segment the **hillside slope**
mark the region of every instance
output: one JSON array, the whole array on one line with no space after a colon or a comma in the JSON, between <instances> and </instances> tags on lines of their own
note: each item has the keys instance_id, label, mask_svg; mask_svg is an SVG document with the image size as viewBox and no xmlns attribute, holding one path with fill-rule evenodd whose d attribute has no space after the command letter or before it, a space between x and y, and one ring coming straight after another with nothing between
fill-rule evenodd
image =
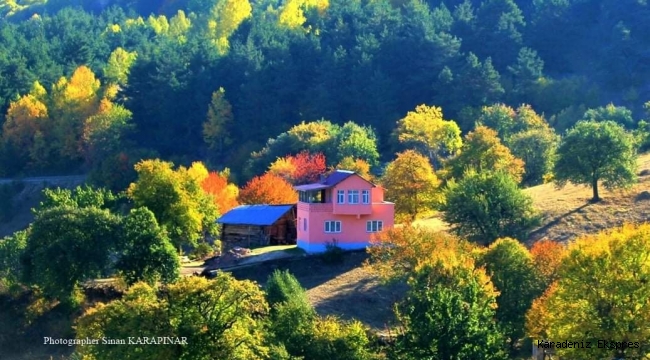
<instances>
[{"instance_id":1,"label":"hillside slope","mask_svg":"<svg viewBox=\"0 0 650 360\"><path fill-rule=\"evenodd\" d=\"M644 154L639 157L638 166L639 179L638 183L628 190L620 190L608 191L603 188L601 192L602 201L595 203L590 203L592 192L591 187L568 185L558 190L553 183L541 185L523 190L533 198L534 206L540 213L542 217L541 225L532 232L528 240L529 245L543 238L558 241L565 242L584 234L592 234L608 228L619 226L626 222L635 223L648 221L650 214L650 154Z\"/></svg>"}]
</instances>

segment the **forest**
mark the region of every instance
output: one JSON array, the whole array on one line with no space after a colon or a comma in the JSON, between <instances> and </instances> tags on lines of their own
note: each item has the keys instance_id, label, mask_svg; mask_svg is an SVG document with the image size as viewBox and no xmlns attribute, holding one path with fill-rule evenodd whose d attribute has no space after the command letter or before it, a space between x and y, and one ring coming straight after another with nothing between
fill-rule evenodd
<instances>
[{"instance_id":1,"label":"forest","mask_svg":"<svg viewBox=\"0 0 650 360\"><path fill-rule=\"evenodd\" d=\"M613 344L589 349L558 347L550 352L564 359L648 358L650 353L650 225L619 222L602 226L585 215L573 239L531 238L532 229L551 226L591 205L620 218L645 208L648 166L642 170L650 140L650 5L640 0L76 0L0 0L0 223L11 221L24 186L20 181L29 177L79 175L88 180L75 188L45 188L37 197L28 226L0 239L0 354L87 359L529 359L530 351L569 341ZM184 255L200 261L221 253L217 218L239 204L292 204L299 200L294 186L313 182L334 169L352 170L386 190L386 199L395 203L396 227L377 232L366 252L362 267L380 287L401 286L401 297L394 302L382 337L361 321L320 314L299 279L287 271L272 271L263 285L222 271L205 277L182 274ZM576 185L590 189L577 208L553 220L541 213L528 190L548 184L560 189ZM137 328L146 336L185 339L164 345L39 347L29 340L50 336L62 339L127 339ZM306 261L336 267L348 256L334 244ZM436 219L448 226L443 230L413 225L421 219ZM98 295L88 284L109 278L112 287Z\"/></svg>"},{"instance_id":2,"label":"forest","mask_svg":"<svg viewBox=\"0 0 650 360\"><path fill-rule=\"evenodd\" d=\"M373 130L380 157L373 170L379 172L400 148L392 135L396 122L421 103L442 108L446 118L455 120L464 133L472 129L483 107L499 103L515 108L527 103L559 133L571 127L587 110L612 104L620 111L627 128L633 128L645 117L643 104L650 99L648 49L648 4L640 1L515 1L511 0L419 1L285 1L269 0L245 1L5 1L0 6L4 19L0 25L0 120L2 127L0 173L5 177L70 173L103 172L126 161L130 167L142 158L159 157L189 166L195 160L204 160L211 169L228 169L238 185L263 172L250 164L251 154L260 152L268 141L300 123L325 120L340 126L350 121ZM120 185L100 184L118 189L129 182L128 178Z\"/></svg>"}]
</instances>

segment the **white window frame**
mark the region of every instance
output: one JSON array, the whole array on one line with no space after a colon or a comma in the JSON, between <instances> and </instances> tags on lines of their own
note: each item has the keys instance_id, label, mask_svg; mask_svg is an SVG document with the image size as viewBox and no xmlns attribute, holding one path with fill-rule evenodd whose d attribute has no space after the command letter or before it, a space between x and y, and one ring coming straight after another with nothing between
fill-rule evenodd
<instances>
[{"instance_id":1,"label":"white window frame","mask_svg":"<svg viewBox=\"0 0 650 360\"><path fill-rule=\"evenodd\" d=\"M362 203L365 204L369 204L370 202L370 191L368 190L362 190Z\"/></svg>"},{"instance_id":2,"label":"white window frame","mask_svg":"<svg viewBox=\"0 0 650 360\"><path fill-rule=\"evenodd\" d=\"M324 228L324 232L327 233L341 233L342 226L341 221L333 220L327 220L329 221L325 221Z\"/></svg>"},{"instance_id":3,"label":"white window frame","mask_svg":"<svg viewBox=\"0 0 650 360\"><path fill-rule=\"evenodd\" d=\"M340 204L344 204L345 202L345 190L338 190L337 193L337 203Z\"/></svg>"},{"instance_id":4,"label":"white window frame","mask_svg":"<svg viewBox=\"0 0 650 360\"><path fill-rule=\"evenodd\" d=\"M348 190L348 203L351 204L359 204L359 190Z\"/></svg>"},{"instance_id":5,"label":"white window frame","mask_svg":"<svg viewBox=\"0 0 650 360\"><path fill-rule=\"evenodd\" d=\"M381 232L383 229L383 221L379 220L368 220L366 224L366 232L370 233Z\"/></svg>"}]
</instances>

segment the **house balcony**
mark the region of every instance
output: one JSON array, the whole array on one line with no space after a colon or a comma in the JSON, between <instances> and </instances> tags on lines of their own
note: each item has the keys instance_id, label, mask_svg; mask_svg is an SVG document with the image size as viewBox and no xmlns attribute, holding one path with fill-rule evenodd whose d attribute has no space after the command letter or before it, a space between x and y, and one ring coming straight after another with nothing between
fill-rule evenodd
<instances>
[{"instance_id":1,"label":"house balcony","mask_svg":"<svg viewBox=\"0 0 650 360\"><path fill-rule=\"evenodd\" d=\"M333 208L332 203L314 203L298 202L297 207L298 211L305 211L311 213L324 212L331 213L333 212Z\"/></svg>"}]
</instances>

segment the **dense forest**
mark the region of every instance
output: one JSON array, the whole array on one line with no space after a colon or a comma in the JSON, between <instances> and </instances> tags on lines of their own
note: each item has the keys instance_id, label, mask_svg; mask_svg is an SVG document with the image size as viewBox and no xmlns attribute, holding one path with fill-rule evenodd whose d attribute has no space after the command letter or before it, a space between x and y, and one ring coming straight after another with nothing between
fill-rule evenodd
<instances>
[{"instance_id":1,"label":"dense forest","mask_svg":"<svg viewBox=\"0 0 650 360\"><path fill-rule=\"evenodd\" d=\"M650 23L650 8L645 1L577 0L425 0L283 0L186 0L148 1L128 0L26 1L2 0L0 12L0 120L3 124L0 154L0 175L11 176L93 172L101 180L118 168L130 169L140 158L159 157L186 165L201 158L213 169L231 168L231 176L240 184L264 171L268 163L256 167L250 157L263 155L266 143L299 123L323 119L339 127L351 121L362 126L377 142L379 157L373 168L378 171L401 148L392 133L397 121L421 103L443 108L445 118L454 119L465 133L473 128L484 106L502 103L515 108L527 103L560 133L585 116L588 109L614 104L608 109L624 118L626 127L633 128L643 116L643 104L650 99ZM99 181L100 185L121 189L136 177L133 170L116 184ZM304 150L293 146L280 151L277 157Z\"/></svg>"}]
</instances>

